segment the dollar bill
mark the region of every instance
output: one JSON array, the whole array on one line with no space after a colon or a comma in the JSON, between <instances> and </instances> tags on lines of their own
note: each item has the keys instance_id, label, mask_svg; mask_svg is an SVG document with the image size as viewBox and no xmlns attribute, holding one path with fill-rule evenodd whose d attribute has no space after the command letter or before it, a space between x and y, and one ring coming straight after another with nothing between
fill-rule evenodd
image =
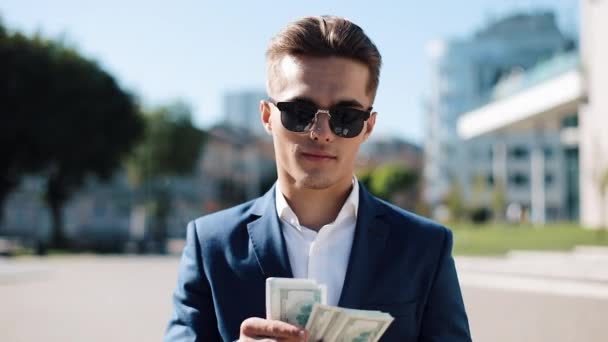
<instances>
[{"instance_id":1,"label":"dollar bill","mask_svg":"<svg viewBox=\"0 0 608 342\"><path fill-rule=\"evenodd\" d=\"M325 342L375 342L379 340L394 319L390 314L374 311L344 309L334 325L328 327L322 340Z\"/></svg>"},{"instance_id":2,"label":"dollar bill","mask_svg":"<svg viewBox=\"0 0 608 342\"><path fill-rule=\"evenodd\" d=\"M267 278L266 283L266 313L268 319L279 320L303 327L308 331L309 336L308 341L313 342L321 341L326 342L375 342L379 340L394 319L390 314L377 311L348 309L327 305L326 287L309 279L275 278Z\"/></svg>"},{"instance_id":3,"label":"dollar bill","mask_svg":"<svg viewBox=\"0 0 608 342\"><path fill-rule=\"evenodd\" d=\"M305 327L309 334L308 340L306 341L313 342L323 340L329 327L335 325L344 311L338 307L320 304L315 304L306 326Z\"/></svg>"},{"instance_id":4,"label":"dollar bill","mask_svg":"<svg viewBox=\"0 0 608 342\"><path fill-rule=\"evenodd\" d=\"M327 300L327 293L325 285L317 284L314 280L304 279L278 278L268 278L266 281L266 313L268 319L279 320L292 324L305 327L312 312L314 304L325 304Z\"/></svg>"}]
</instances>

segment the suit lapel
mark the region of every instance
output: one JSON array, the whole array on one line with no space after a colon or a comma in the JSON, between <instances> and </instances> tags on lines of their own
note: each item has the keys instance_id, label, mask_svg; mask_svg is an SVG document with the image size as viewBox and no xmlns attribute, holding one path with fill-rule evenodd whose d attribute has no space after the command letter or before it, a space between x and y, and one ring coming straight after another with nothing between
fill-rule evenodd
<instances>
[{"instance_id":1,"label":"suit lapel","mask_svg":"<svg viewBox=\"0 0 608 342\"><path fill-rule=\"evenodd\" d=\"M283 277L292 278L292 273L280 224L276 211L275 194L275 189L273 186L264 196L256 200L252 208L252 214L260 217L249 223L247 227L254 252L265 277Z\"/></svg>"},{"instance_id":2,"label":"suit lapel","mask_svg":"<svg viewBox=\"0 0 608 342\"><path fill-rule=\"evenodd\" d=\"M369 287L374 280L374 270L376 269L382 253L385 247L390 227L381 220L378 219L382 212L381 208L376 200L360 185L360 200L357 218L356 229L344 283L341 295L339 302L339 306L349 308L359 308L364 297Z\"/></svg>"}]
</instances>

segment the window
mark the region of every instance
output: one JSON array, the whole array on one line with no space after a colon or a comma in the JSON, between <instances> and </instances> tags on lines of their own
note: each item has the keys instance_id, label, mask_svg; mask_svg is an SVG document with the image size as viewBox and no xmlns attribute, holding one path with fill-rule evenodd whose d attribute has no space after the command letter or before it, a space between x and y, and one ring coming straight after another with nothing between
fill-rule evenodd
<instances>
[{"instance_id":1,"label":"window","mask_svg":"<svg viewBox=\"0 0 608 342\"><path fill-rule=\"evenodd\" d=\"M493 186L494 184L494 178L492 174L488 174L487 177L487 183L489 186Z\"/></svg>"},{"instance_id":2,"label":"window","mask_svg":"<svg viewBox=\"0 0 608 342\"><path fill-rule=\"evenodd\" d=\"M509 179L509 183L512 185L520 187L528 185L529 181L528 176L522 173L516 173L512 175L511 175Z\"/></svg>"},{"instance_id":3,"label":"window","mask_svg":"<svg viewBox=\"0 0 608 342\"><path fill-rule=\"evenodd\" d=\"M511 158L516 159L524 159L528 157L529 153L528 149L526 147L522 146L515 146L509 150L509 154Z\"/></svg>"},{"instance_id":4,"label":"window","mask_svg":"<svg viewBox=\"0 0 608 342\"><path fill-rule=\"evenodd\" d=\"M577 114L573 114L564 118L562 121L562 128L574 127L578 127L578 116Z\"/></svg>"},{"instance_id":5,"label":"window","mask_svg":"<svg viewBox=\"0 0 608 342\"><path fill-rule=\"evenodd\" d=\"M549 187L549 186L553 185L554 181L554 177L552 173L546 173L545 176L545 186Z\"/></svg>"}]
</instances>

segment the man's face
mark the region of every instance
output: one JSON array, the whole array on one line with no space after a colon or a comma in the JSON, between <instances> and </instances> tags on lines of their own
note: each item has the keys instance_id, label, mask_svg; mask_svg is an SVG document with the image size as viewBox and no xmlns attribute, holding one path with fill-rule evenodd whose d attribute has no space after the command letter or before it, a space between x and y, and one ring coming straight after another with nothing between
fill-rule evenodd
<instances>
[{"instance_id":1,"label":"man's face","mask_svg":"<svg viewBox=\"0 0 608 342\"><path fill-rule=\"evenodd\" d=\"M328 114L318 113L316 121L311 130L304 133L296 133L288 130L281 124L281 113L275 105L264 101L260 107L262 119L267 131L273 136L278 175L282 180L299 188L326 189L335 186L350 184L354 170L354 165L359 147L372 131L375 121L375 113L366 121L360 134L352 138L344 138L336 135L330 130ZM367 110L372 104L371 94L366 91L369 77L369 70L363 63L340 57L330 57L286 56L279 62L271 91L273 100L277 102L292 101L304 101L315 104L319 109L326 109L343 104L359 110Z\"/></svg>"}]
</instances>

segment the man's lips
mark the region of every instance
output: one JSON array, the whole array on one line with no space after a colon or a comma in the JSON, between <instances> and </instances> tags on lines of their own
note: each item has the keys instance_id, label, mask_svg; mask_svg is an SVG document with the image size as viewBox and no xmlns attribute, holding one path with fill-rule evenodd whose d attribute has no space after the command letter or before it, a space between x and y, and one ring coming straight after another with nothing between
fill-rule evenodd
<instances>
[{"instance_id":1,"label":"man's lips","mask_svg":"<svg viewBox=\"0 0 608 342\"><path fill-rule=\"evenodd\" d=\"M301 152L302 156L309 159L320 160L335 160L336 156L322 152L310 151L312 152Z\"/></svg>"}]
</instances>

